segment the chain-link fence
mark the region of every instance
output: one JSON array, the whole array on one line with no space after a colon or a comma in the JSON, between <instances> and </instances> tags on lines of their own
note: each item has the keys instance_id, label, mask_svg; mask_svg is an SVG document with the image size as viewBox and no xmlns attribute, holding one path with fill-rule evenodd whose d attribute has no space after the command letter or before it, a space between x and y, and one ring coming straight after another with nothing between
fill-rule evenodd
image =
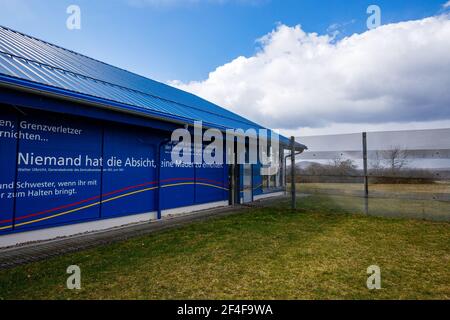
<instances>
[{"instance_id":1,"label":"chain-link fence","mask_svg":"<svg viewBox=\"0 0 450 320\"><path fill-rule=\"evenodd\" d=\"M378 132L320 136L300 137L296 140L307 145L309 150L298 156L296 162L297 189L299 193L320 197L336 206L349 212L386 216L450 221L450 129Z\"/></svg>"}]
</instances>

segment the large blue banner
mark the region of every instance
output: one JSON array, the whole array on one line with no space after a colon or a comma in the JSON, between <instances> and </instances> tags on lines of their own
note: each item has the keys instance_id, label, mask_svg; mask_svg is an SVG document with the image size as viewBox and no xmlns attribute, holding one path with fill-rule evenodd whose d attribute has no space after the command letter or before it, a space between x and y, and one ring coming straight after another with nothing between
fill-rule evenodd
<instances>
[{"instance_id":1,"label":"large blue banner","mask_svg":"<svg viewBox=\"0 0 450 320\"><path fill-rule=\"evenodd\" d=\"M196 203L200 204L203 203L214 202L228 200L228 191L229 187L228 176L228 167L225 163L225 154L222 163L205 163L205 161L201 164L196 165L195 168L196 185L195 194Z\"/></svg>"},{"instance_id":2,"label":"large blue banner","mask_svg":"<svg viewBox=\"0 0 450 320\"><path fill-rule=\"evenodd\" d=\"M16 162L16 158L17 154L16 150L17 142L17 116L11 112L6 113L4 110L0 115L0 234L7 232L12 230L14 211L15 186ZM3 110L6 107L0 106Z\"/></svg>"},{"instance_id":3,"label":"large blue banner","mask_svg":"<svg viewBox=\"0 0 450 320\"><path fill-rule=\"evenodd\" d=\"M191 153L191 160L189 163L175 162L171 160L172 145L169 144L164 147L161 153L161 183L162 187L161 194L162 209L168 209L212 202L228 200L228 166L225 164L208 164L204 162L200 164L193 163L193 157Z\"/></svg>"},{"instance_id":4,"label":"large blue banner","mask_svg":"<svg viewBox=\"0 0 450 320\"><path fill-rule=\"evenodd\" d=\"M29 230L121 216L156 212L159 204L162 210L226 200L228 199L228 166L224 164L194 164L191 153L191 163L173 163L171 156L172 144L160 144L169 137L169 133L142 128L76 118L59 114L31 111L15 112L5 107L0 112L0 233ZM158 169L160 178L158 182Z\"/></svg>"},{"instance_id":5,"label":"large blue banner","mask_svg":"<svg viewBox=\"0 0 450 320\"><path fill-rule=\"evenodd\" d=\"M195 176L192 153L191 156L191 160L187 163L172 161L171 153L173 145L167 144L162 148L161 153L161 209L168 209L193 205L195 202Z\"/></svg>"},{"instance_id":6,"label":"large blue banner","mask_svg":"<svg viewBox=\"0 0 450 320\"><path fill-rule=\"evenodd\" d=\"M252 169L253 175L253 180L252 178L253 186L253 196L255 196L263 194L263 179L261 175L261 171L262 165L259 163L253 165L253 171Z\"/></svg>"},{"instance_id":7,"label":"large blue banner","mask_svg":"<svg viewBox=\"0 0 450 320\"><path fill-rule=\"evenodd\" d=\"M45 116L33 114L21 115L18 124L20 132L20 138L18 154L18 167L15 223L14 228L18 230L27 229L98 218L100 210L100 196L102 149L102 129L87 121L79 121L59 115L47 114Z\"/></svg>"},{"instance_id":8,"label":"large blue banner","mask_svg":"<svg viewBox=\"0 0 450 320\"><path fill-rule=\"evenodd\" d=\"M155 136L146 131L139 128L118 126L107 126L105 129L104 140L104 152L105 166L102 185L103 189L102 199L103 203L101 217L110 217L153 212L157 210L156 205L157 187L158 189L157 176L157 165L156 150L159 139Z\"/></svg>"}]
</instances>

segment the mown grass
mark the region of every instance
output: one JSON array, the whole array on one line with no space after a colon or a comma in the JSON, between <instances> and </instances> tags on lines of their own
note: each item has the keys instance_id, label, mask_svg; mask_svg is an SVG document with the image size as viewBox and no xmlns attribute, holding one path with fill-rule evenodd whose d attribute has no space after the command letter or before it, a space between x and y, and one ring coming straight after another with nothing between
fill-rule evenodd
<instances>
[{"instance_id":1,"label":"mown grass","mask_svg":"<svg viewBox=\"0 0 450 320\"><path fill-rule=\"evenodd\" d=\"M393 193L445 193L450 194L450 182L437 182L439 183L421 184L388 184L384 183L376 184L370 184L369 188L372 191L386 192ZM315 190L332 189L346 191L363 191L365 186L361 183L324 183L297 183L296 185L299 190Z\"/></svg>"},{"instance_id":2,"label":"mown grass","mask_svg":"<svg viewBox=\"0 0 450 320\"><path fill-rule=\"evenodd\" d=\"M450 221L450 202L441 200L435 195L450 195L450 183L436 183L434 184L371 184L369 187L369 213L373 215L387 217L416 218L437 221ZM349 212L356 213L364 211L363 185L354 183L299 183L297 186L297 191L303 193L321 195L327 195L327 201L334 202L335 207L347 210ZM420 199L424 193L427 197Z\"/></svg>"},{"instance_id":3,"label":"mown grass","mask_svg":"<svg viewBox=\"0 0 450 320\"><path fill-rule=\"evenodd\" d=\"M420 299L450 299L450 224L408 220L399 220L347 214L346 209L340 208L326 197L313 196L299 200L299 209L292 213L284 203L268 208L247 210L241 214L195 223L179 228L19 267L9 270L0 271L0 298L7 299ZM82 290L66 290L66 267L73 264L80 266L82 274ZM367 267L374 264L381 266L383 289L371 291L366 288Z\"/></svg>"}]
</instances>

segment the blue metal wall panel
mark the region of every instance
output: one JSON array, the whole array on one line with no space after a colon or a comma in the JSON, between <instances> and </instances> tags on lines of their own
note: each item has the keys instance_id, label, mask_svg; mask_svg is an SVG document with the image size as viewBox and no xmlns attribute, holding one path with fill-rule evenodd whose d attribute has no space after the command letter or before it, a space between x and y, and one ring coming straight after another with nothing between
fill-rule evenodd
<instances>
[{"instance_id":1,"label":"blue metal wall panel","mask_svg":"<svg viewBox=\"0 0 450 320\"><path fill-rule=\"evenodd\" d=\"M228 199L228 190L227 173L225 170L226 165L222 165L216 168L213 168L203 165L195 168L196 180L197 183L195 192L196 192L195 200L196 198L196 204L212 202L223 201Z\"/></svg>"},{"instance_id":2,"label":"blue metal wall panel","mask_svg":"<svg viewBox=\"0 0 450 320\"><path fill-rule=\"evenodd\" d=\"M228 173L228 165L226 165L226 156L224 151L223 162L222 164L207 164L204 162L200 165L196 165L195 168L196 185L195 194L196 204L228 200L229 196L228 192L229 188ZM207 148L205 144L203 148Z\"/></svg>"},{"instance_id":3,"label":"blue metal wall panel","mask_svg":"<svg viewBox=\"0 0 450 320\"><path fill-rule=\"evenodd\" d=\"M263 190L262 186L263 180L261 174L261 164L258 163L258 164L253 165L253 180L252 178L253 184L253 196L261 195L263 192Z\"/></svg>"},{"instance_id":4,"label":"blue metal wall panel","mask_svg":"<svg viewBox=\"0 0 450 320\"><path fill-rule=\"evenodd\" d=\"M162 164L161 169L161 207L163 210L181 207L191 206L195 204L195 173L193 163L183 164L176 164L171 161L171 156L172 146L169 144L163 147L161 151L161 160Z\"/></svg>"},{"instance_id":5,"label":"blue metal wall panel","mask_svg":"<svg viewBox=\"0 0 450 320\"><path fill-rule=\"evenodd\" d=\"M156 202L158 184L157 180L157 163L156 152L159 141L162 139L141 128L122 126L105 125L104 138L104 170L102 184L103 188L102 199L103 203L101 212L102 218L154 212L157 210Z\"/></svg>"},{"instance_id":6,"label":"blue metal wall panel","mask_svg":"<svg viewBox=\"0 0 450 320\"><path fill-rule=\"evenodd\" d=\"M17 183L25 184L16 200L16 209L14 227L17 230L31 229L99 218L100 210L99 199L101 179L101 167L98 162L102 155L102 130L96 125L87 121L81 121L61 115L48 114L44 115L28 114L19 116L19 127L22 134L27 135L20 139Z\"/></svg>"},{"instance_id":7,"label":"blue metal wall panel","mask_svg":"<svg viewBox=\"0 0 450 320\"><path fill-rule=\"evenodd\" d=\"M0 234L13 230L12 229L14 206L15 181L16 169L17 141L14 135L17 131L18 126L17 119L17 115L11 111L0 113ZM5 108L3 105L1 109Z\"/></svg>"}]
</instances>

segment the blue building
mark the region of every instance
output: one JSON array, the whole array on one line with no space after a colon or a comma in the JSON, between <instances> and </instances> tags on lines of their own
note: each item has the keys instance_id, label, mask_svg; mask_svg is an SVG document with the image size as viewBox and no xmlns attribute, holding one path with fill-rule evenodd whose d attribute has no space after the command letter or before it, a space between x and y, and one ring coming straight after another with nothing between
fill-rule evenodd
<instances>
[{"instance_id":1,"label":"blue building","mask_svg":"<svg viewBox=\"0 0 450 320\"><path fill-rule=\"evenodd\" d=\"M115 67L4 27L0 27L0 247L27 241L47 239L138 222L164 218L165 216L252 201L284 190L283 170L270 177L261 175L261 164L245 165L181 165L170 162L170 153L173 146L169 141L173 130L180 128L192 128L194 121L202 121L204 127L224 131L228 129L261 129L260 125L194 95ZM282 148L287 147L288 139L281 137ZM299 144L295 146L300 150L306 148Z\"/></svg>"}]
</instances>

